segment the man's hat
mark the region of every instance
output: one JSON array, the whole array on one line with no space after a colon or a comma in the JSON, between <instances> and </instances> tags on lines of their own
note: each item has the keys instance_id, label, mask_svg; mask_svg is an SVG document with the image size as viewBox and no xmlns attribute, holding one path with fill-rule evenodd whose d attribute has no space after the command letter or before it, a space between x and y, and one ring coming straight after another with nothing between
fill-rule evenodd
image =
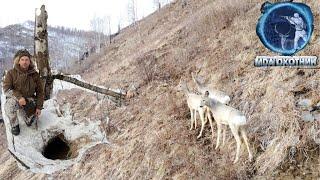
<instances>
[{"instance_id":1,"label":"man's hat","mask_svg":"<svg viewBox=\"0 0 320 180\"><path fill-rule=\"evenodd\" d=\"M18 50L14 56L14 58L15 60L18 56L19 58L19 59L24 56L26 56L30 58L30 60L32 56L31 55L26 49L20 49L22 50Z\"/></svg>"}]
</instances>

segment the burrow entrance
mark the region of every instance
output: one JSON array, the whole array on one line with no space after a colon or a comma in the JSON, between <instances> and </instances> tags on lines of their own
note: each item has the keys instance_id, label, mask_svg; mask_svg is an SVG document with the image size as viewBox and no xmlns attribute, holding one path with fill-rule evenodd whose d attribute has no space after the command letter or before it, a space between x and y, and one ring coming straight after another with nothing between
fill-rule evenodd
<instances>
[{"instance_id":1,"label":"burrow entrance","mask_svg":"<svg viewBox=\"0 0 320 180\"><path fill-rule=\"evenodd\" d=\"M63 160L71 159L77 156L78 153L74 151L73 152L74 147L72 144L67 141L62 133L56 136L55 136L49 140L42 153L45 158L54 160L58 159Z\"/></svg>"}]
</instances>

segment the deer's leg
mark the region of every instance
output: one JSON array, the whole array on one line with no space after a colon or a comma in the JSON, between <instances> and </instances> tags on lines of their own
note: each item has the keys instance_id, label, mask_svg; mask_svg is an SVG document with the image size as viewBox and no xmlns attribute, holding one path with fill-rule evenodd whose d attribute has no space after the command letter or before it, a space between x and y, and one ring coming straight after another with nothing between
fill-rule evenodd
<instances>
[{"instance_id":1,"label":"deer's leg","mask_svg":"<svg viewBox=\"0 0 320 180\"><path fill-rule=\"evenodd\" d=\"M223 137L222 146L226 145L225 144L226 132L226 130L227 129L224 125L223 127Z\"/></svg>"},{"instance_id":2,"label":"deer's leg","mask_svg":"<svg viewBox=\"0 0 320 180\"><path fill-rule=\"evenodd\" d=\"M202 135L205 123L204 116L204 112L206 112L202 109L199 109L199 113L201 121L201 128L200 133L197 138L200 138Z\"/></svg>"},{"instance_id":3,"label":"deer's leg","mask_svg":"<svg viewBox=\"0 0 320 180\"><path fill-rule=\"evenodd\" d=\"M191 118L191 126L190 130L194 129L193 128L193 126L194 116L193 118L194 114L194 112L193 114L194 110L190 108Z\"/></svg>"},{"instance_id":4,"label":"deer's leg","mask_svg":"<svg viewBox=\"0 0 320 180\"><path fill-rule=\"evenodd\" d=\"M252 161L253 157L249 147L249 143L246 133L245 129L241 128L241 134L244 140L244 142L246 145L249 155L249 161Z\"/></svg>"},{"instance_id":5,"label":"deer's leg","mask_svg":"<svg viewBox=\"0 0 320 180\"><path fill-rule=\"evenodd\" d=\"M210 112L206 107L204 112L205 114L205 124L206 124L209 118L209 114Z\"/></svg>"},{"instance_id":6,"label":"deer's leg","mask_svg":"<svg viewBox=\"0 0 320 180\"><path fill-rule=\"evenodd\" d=\"M195 125L194 125L196 130L197 126L197 110L195 108L194 113L194 121Z\"/></svg>"},{"instance_id":7,"label":"deer's leg","mask_svg":"<svg viewBox=\"0 0 320 180\"><path fill-rule=\"evenodd\" d=\"M239 131L237 130L239 130L238 126L230 125L229 124L232 133L236 141L237 146L236 153L236 157L234 161L235 164L239 159L240 151L241 144L241 140L239 135Z\"/></svg>"},{"instance_id":8,"label":"deer's leg","mask_svg":"<svg viewBox=\"0 0 320 180\"><path fill-rule=\"evenodd\" d=\"M220 142L221 128L222 124L221 124L217 122L217 140L215 149L218 149Z\"/></svg>"},{"instance_id":9,"label":"deer's leg","mask_svg":"<svg viewBox=\"0 0 320 180\"><path fill-rule=\"evenodd\" d=\"M212 140L214 136L213 124L212 119L210 112L211 111L207 112L208 113L208 117L211 129L212 133Z\"/></svg>"}]
</instances>

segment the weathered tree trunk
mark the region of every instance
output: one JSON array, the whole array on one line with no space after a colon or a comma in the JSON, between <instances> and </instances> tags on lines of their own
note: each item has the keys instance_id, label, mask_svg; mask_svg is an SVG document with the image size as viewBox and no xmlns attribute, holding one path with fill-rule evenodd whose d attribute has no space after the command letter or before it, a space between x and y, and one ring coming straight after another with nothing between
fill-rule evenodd
<instances>
[{"instance_id":1,"label":"weathered tree trunk","mask_svg":"<svg viewBox=\"0 0 320 180\"><path fill-rule=\"evenodd\" d=\"M126 95L121 93L115 92L111 90L98 87L71 77L59 74L52 75L50 66L49 61L48 42L47 21L48 16L44 5L42 5L39 12L36 13L35 24L35 52L34 57L35 55L37 69L38 69L43 82L45 93L45 100L50 99L53 87L53 83L54 79L58 79L72 83L76 85L105 95L114 97L115 99L110 100L116 101L121 104L121 99L125 99Z\"/></svg>"},{"instance_id":2,"label":"weathered tree trunk","mask_svg":"<svg viewBox=\"0 0 320 180\"><path fill-rule=\"evenodd\" d=\"M50 96L52 92L53 86L52 81L47 81L48 77L52 76L51 75L51 70L49 62L48 40L47 25L47 19L48 17L47 12L44 5L42 5L40 9L41 10L36 9L35 35L34 40L35 38L35 54L34 54L37 66L38 71L39 69L40 76L43 82L45 93L45 100L50 99Z\"/></svg>"}]
</instances>

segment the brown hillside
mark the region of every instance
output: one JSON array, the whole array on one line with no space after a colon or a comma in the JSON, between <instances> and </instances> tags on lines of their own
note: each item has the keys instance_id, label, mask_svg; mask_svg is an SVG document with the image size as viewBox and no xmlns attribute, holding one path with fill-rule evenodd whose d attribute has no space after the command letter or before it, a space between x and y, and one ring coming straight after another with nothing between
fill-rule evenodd
<instances>
[{"instance_id":1,"label":"brown hillside","mask_svg":"<svg viewBox=\"0 0 320 180\"><path fill-rule=\"evenodd\" d=\"M81 74L86 81L109 87L128 89L136 88L136 96L128 100L124 106L118 107L99 96L79 90L61 92L59 98L60 106L70 101L75 120L84 122L94 121L109 116L110 122L106 130L111 145L100 145L93 148L81 162L61 172L53 174L54 178L70 179L70 177L85 179L211 179L285 178L290 179L296 178L312 179L320 176L320 131L320 121L304 122L301 117L303 110L296 105L302 99L310 99L314 105L320 101L320 71L315 69L279 68L253 68L253 60L258 55L274 55L263 46L256 35L255 29L257 20L260 15L260 7L263 1L231 0L205 0L189 1L184 8L178 0L140 21L136 25L124 29L102 53L88 60L80 66L76 66L75 71ZM243 145L239 163L232 164L235 155L236 143L228 128L226 145L215 151L216 133L213 140L207 124L202 138L196 139L200 129L190 131L190 115L184 95L176 89L181 77L188 82L189 87L195 87L190 75L201 68L200 75L213 87L229 94L231 98L230 105L246 113L249 123L247 130L254 156L253 162L247 161L248 155ZM2 147L0 171L1 177L17 178L48 178L49 176L41 174L34 174L17 169L16 164L5 148ZM315 15L315 28L313 37L309 46L296 55L319 55L320 50L319 35L319 12L320 2L316 0L306 0ZM6 142L2 137L3 147ZM2 170L7 168L10 172Z\"/></svg>"}]
</instances>

